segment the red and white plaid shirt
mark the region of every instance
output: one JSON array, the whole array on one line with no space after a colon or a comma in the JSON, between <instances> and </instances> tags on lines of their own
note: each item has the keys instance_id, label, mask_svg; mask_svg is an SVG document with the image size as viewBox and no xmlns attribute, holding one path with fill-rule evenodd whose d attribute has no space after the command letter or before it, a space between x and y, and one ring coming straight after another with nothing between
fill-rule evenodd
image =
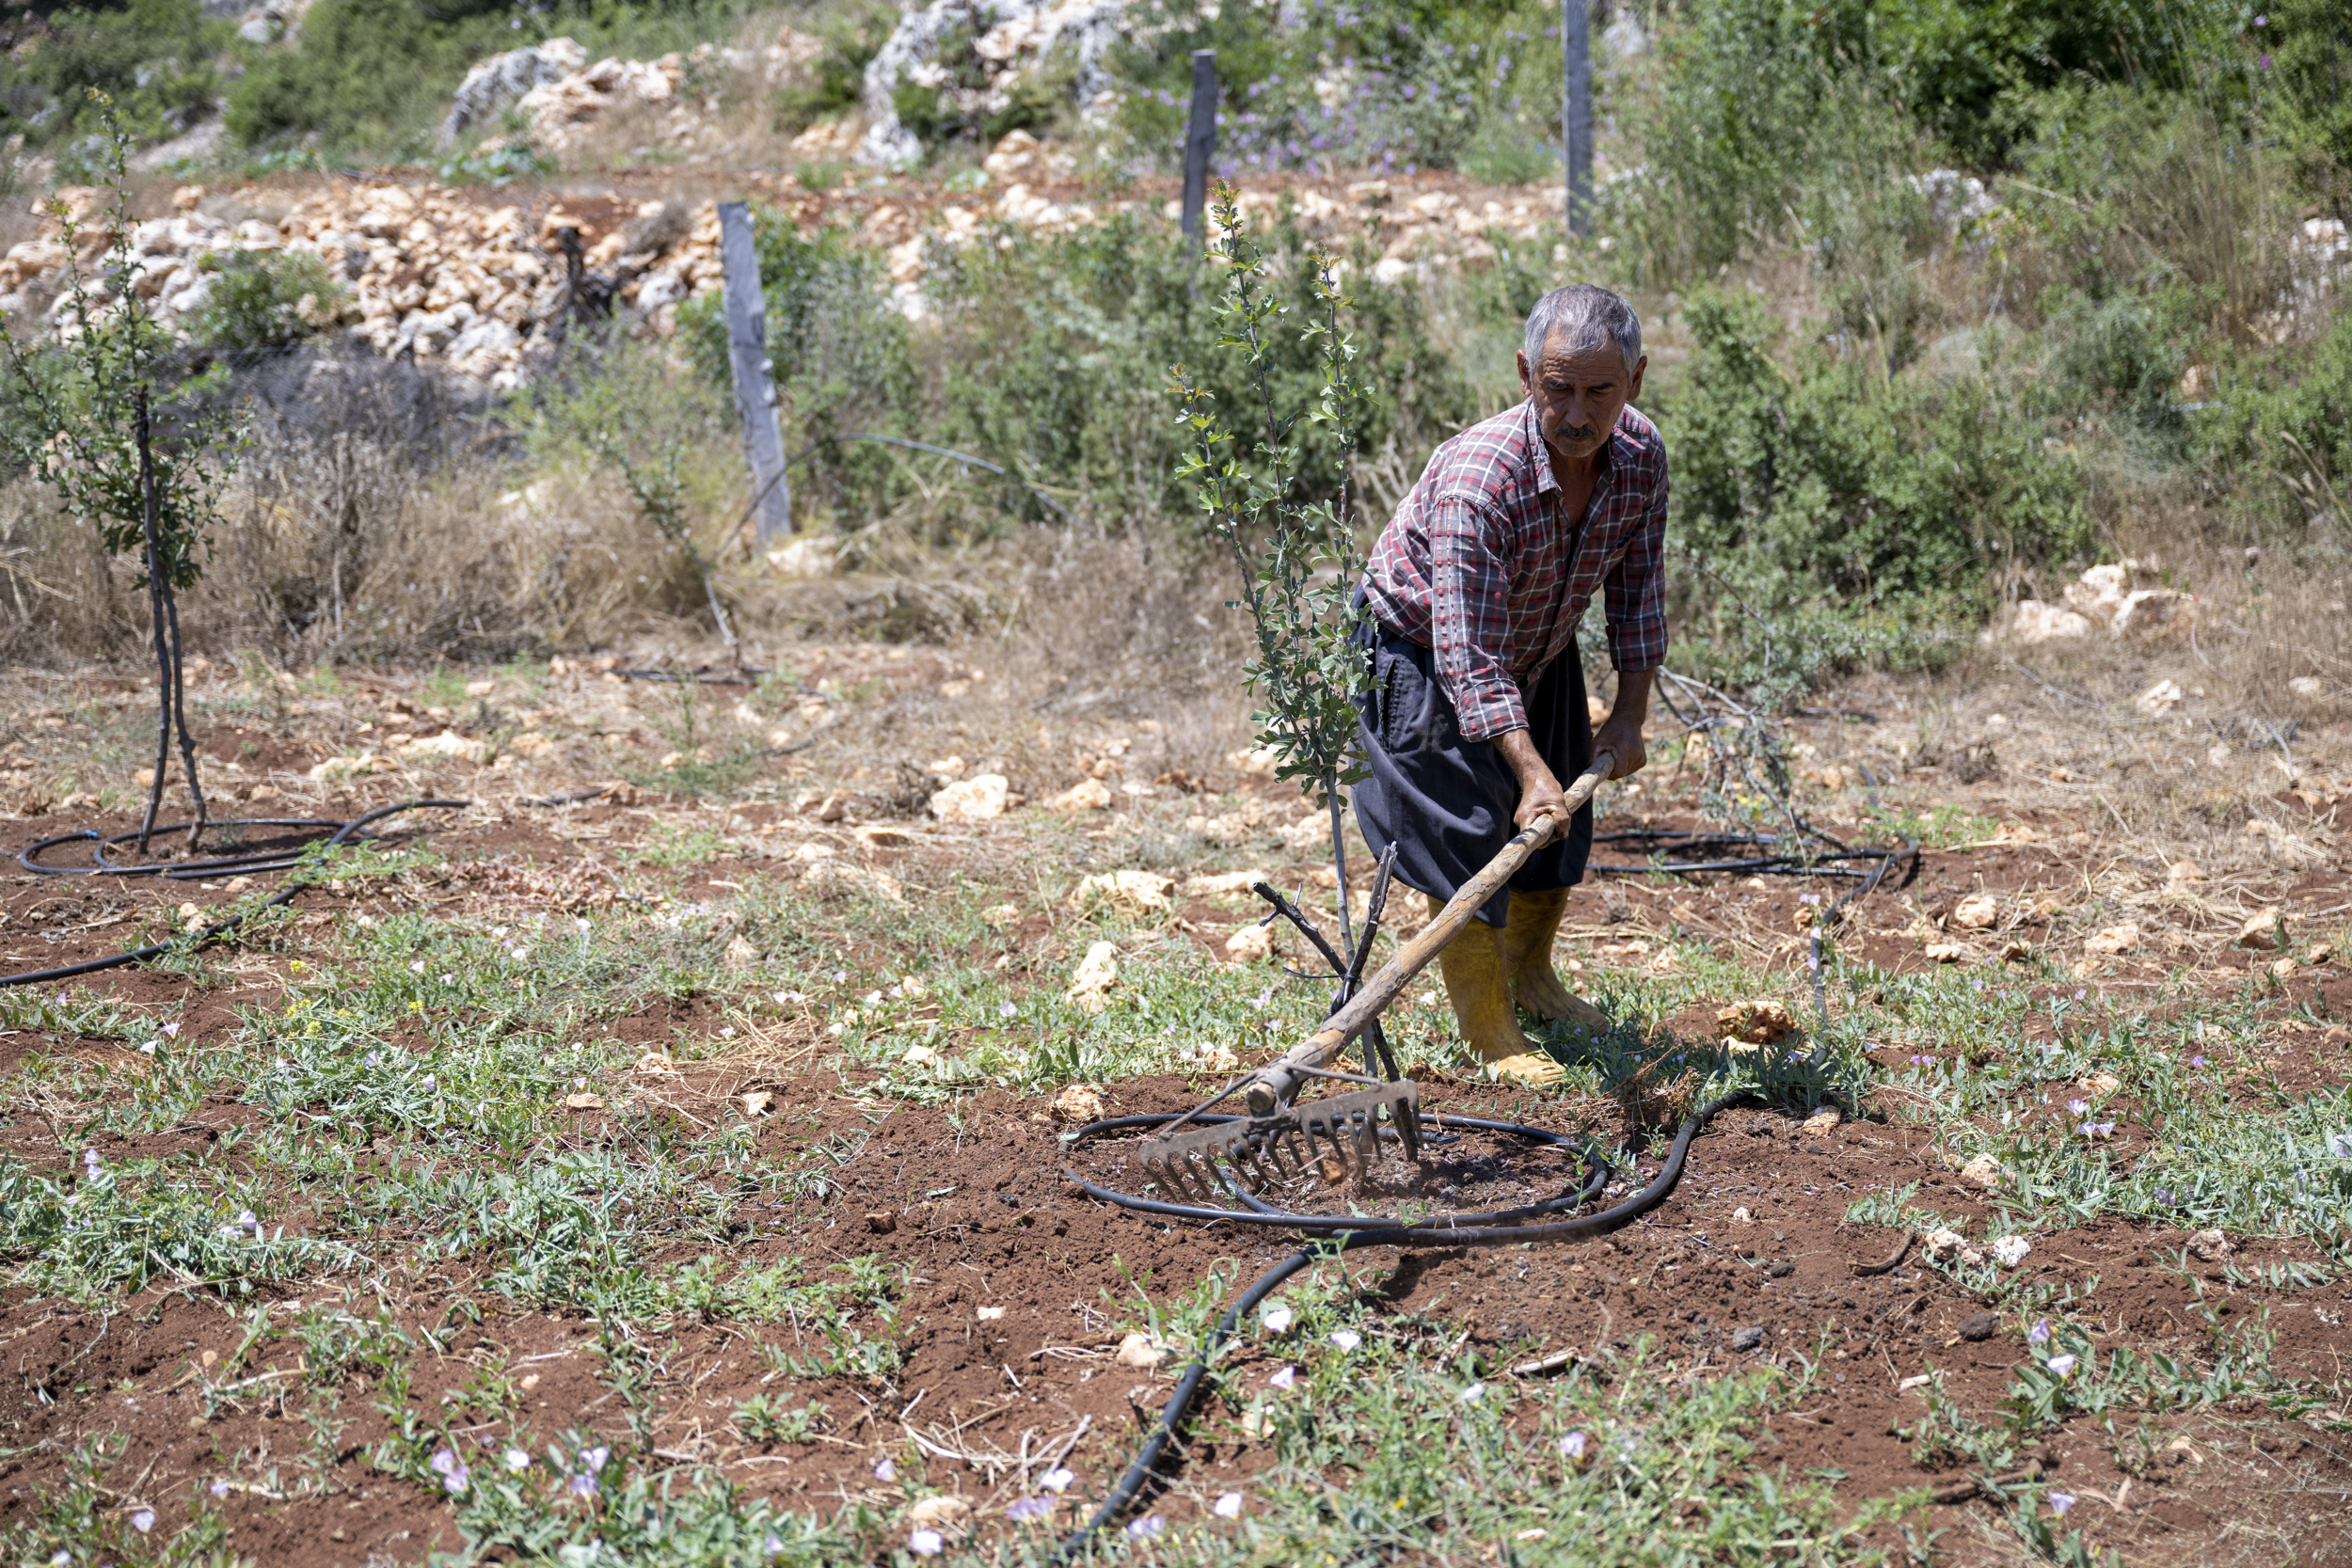
<instances>
[{"instance_id":1,"label":"red and white plaid shirt","mask_svg":"<svg viewBox=\"0 0 2352 1568\"><path fill-rule=\"evenodd\" d=\"M1620 672L1648 671L1662 664L1667 645L1662 562L1668 483L1665 450L1657 427L1629 405L1616 423L1581 529L1563 515L1559 487L1531 404L1524 403L1470 428L1439 447L1373 550L1365 580L1369 606L1383 627L1433 650L1438 678L1455 706L1463 738L1480 741L1527 725L1521 692L1552 659L1571 650L1580 618L1597 589L1603 589L1613 664Z\"/></svg>"}]
</instances>

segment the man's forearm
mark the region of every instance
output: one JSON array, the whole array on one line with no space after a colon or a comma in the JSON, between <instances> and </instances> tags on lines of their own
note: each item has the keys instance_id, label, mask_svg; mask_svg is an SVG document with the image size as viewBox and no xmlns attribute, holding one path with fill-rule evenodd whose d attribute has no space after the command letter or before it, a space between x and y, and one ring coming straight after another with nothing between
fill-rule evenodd
<instances>
[{"instance_id":1,"label":"man's forearm","mask_svg":"<svg viewBox=\"0 0 2352 1568\"><path fill-rule=\"evenodd\" d=\"M1645 724L1656 673L1652 669L1630 672L1618 672L1616 695L1611 713L1612 719L1622 719L1638 728Z\"/></svg>"}]
</instances>

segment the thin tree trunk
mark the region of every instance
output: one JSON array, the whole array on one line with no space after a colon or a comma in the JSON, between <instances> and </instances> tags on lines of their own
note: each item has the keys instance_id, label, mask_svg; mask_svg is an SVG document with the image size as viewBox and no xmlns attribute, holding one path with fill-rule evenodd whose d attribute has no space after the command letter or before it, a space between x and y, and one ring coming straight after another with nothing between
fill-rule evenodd
<instances>
[{"instance_id":1,"label":"thin tree trunk","mask_svg":"<svg viewBox=\"0 0 2352 1568\"><path fill-rule=\"evenodd\" d=\"M184 662L176 609L176 596L166 582L162 594L169 629L172 690L171 699L187 787L192 799L194 813L189 830L186 849L191 856L197 852L200 836L208 824L208 808L200 784L197 756L187 721L183 681ZM153 504L151 488L149 505L151 512Z\"/></svg>"},{"instance_id":2,"label":"thin tree trunk","mask_svg":"<svg viewBox=\"0 0 2352 1568\"><path fill-rule=\"evenodd\" d=\"M168 641L150 440L150 417L146 388L135 390L135 434L140 461L143 497L143 537L151 602L151 616L159 667L159 726L153 777L137 843L138 854L146 856L159 809L168 760L174 715L175 672Z\"/></svg>"},{"instance_id":3,"label":"thin tree trunk","mask_svg":"<svg viewBox=\"0 0 2352 1568\"><path fill-rule=\"evenodd\" d=\"M1355 957L1347 872L1347 863L1336 775L1328 772L1323 778L1329 816L1343 955L1352 965Z\"/></svg>"}]
</instances>

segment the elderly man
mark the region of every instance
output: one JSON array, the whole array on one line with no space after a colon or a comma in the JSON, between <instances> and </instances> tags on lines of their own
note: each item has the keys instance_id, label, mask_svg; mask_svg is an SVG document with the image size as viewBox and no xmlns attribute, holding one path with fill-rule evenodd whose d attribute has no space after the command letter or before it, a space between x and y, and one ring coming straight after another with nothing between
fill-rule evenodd
<instances>
[{"instance_id":1,"label":"elderly man","mask_svg":"<svg viewBox=\"0 0 2352 1568\"><path fill-rule=\"evenodd\" d=\"M1620 779L1645 765L1643 735L1652 681L1666 649L1661 556L1668 492L1666 457L1659 431L1633 407L1645 367L1636 315L1620 296L1580 284L1548 293L1529 315L1518 368L1526 401L1441 444L1377 542L1361 590L1376 681L1359 711L1371 774L1354 792L1358 822L1375 852L1396 846L1396 879L1428 895L1433 912L1499 852L1516 831L1564 806L1564 786L1605 749ZM1559 1081L1562 1069L1518 1026L1513 1001L1538 1018L1605 1029L1605 1017L1561 984L1550 956L1570 887L1582 878L1593 833L1588 806L1558 841L1532 859L1441 954L1443 981L1466 1042L1499 1075L1536 1086ZM1606 721L1592 730L1576 633L1595 592L1602 592L1618 692Z\"/></svg>"}]
</instances>

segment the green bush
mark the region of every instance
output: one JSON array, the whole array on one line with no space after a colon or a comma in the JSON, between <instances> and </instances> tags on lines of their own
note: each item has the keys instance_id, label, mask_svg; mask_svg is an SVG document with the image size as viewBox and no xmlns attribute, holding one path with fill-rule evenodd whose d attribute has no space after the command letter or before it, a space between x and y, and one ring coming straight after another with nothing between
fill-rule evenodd
<instances>
[{"instance_id":1,"label":"green bush","mask_svg":"<svg viewBox=\"0 0 2352 1568\"><path fill-rule=\"evenodd\" d=\"M22 135L34 143L58 142L87 134L98 124L87 92L93 88L106 93L132 135L149 141L175 134L208 111L218 87L213 58L233 34L228 24L207 20L199 0L130 0L119 9L70 8L50 14L46 25L0 59L0 134Z\"/></svg>"},{"instance_id":2,"label":"green bush","mask_svg":"<svg viewBox=\"0 0 2352 1568\"><path fill-rule=\"evenodd\" d=\"M1989 377L1885 379L1873 367L1804 354L1786 372L1768 356L1769 316L1753 294L1700 291L1685 304L1693 350L1676 395L1655 410L1675 463L1676 537L1748 607L1761 612L1836 610L1851 616L1908 610L1919 620L1977 619L1991 599L1995 574L2013 563L2028 567L2079 554L2090 544L2077 474L2042 448L2038 428L2018 417Z\"/></svg>"},{"instance_id":3,"label":"green bush","mask_svg":"<svg viewBox=\"0 0 2352 1568\"><path fill-rule=\"evenodd\" d=\"M229 95L225 119L229 131L246 146L262 146L302 137L333 149L414 155L427 149L455 87L470 65L488 55L561 36L572 37L596 57L608 52L650 56L720 34L734 12L727 0L672 0L648 5L599 0L517 8L502 0L317 0L288 45L259 52Z\"/></svg>"},{"instance_id":4,"label":"green bush","mask_svg":"<svg viewBox=\"0 0 2352 1568\"><path fill-rule=\"evenodd\" d=\"M2282 354L2252 352L2224 357L2219 363L2214 406L2194 413L2196 463L2232 487L2232 506L2254 536L2299 541L2339 556L2352 552L2352 314L2339 314L2324 336L2307 347Z\"/></svg>"},{"instance_id":5,"label":"green bush","mask_svg":"<svg viewBox=\"0 0 2352 1568\"><path fill-rule=\"evenodd\" d=\"M857 106L862 97L864 70L892 31L895 15L886 9L867 6L846 11L836 10L827 15L816 31L823 48L803 81L781 90L774 101L776 129L793 135L819 119L838 116Z\"/></svg>"},{"instance_id":6,"label":"green bush","mask_svg":"<svg viewBox=\"0 0 2352 1568\"><path fill-rule=\"evenodd\" d=\"M1192 51L1216 50L1222 98L1217 160L1220 171L1312 166L1447 167L1478 147L1491 156L1526 139L1547 147L1556 138L1561 90L1557 8L1513 0L1354 0L1344 5L1259 6L1184 0L1144 0L1113 63L1130 89L1118 112L1132 157L1168 167L1180 152L1189 103Z\"/></svg>"},{"instance_id":7,"label":"green bush","mask_svg":"<svg viewBox=\"0 0 2352 1568\"><path fill-rule=\"evenodd\" d=\"M2262 28L2249 27L2245 45L2254 55L2254 68L2279 121L2304 163L2307 178L2328 188L2343 212L2352 171L2352 9L2338 0L2282 0L2265 8Z\"/></svg>"},{"instance_id":8,"label":"green bush","mask_svg":"<svg viewBox=\"0 0 2352 1568\"><path fill-rule=\"evenodd\" d=\"M525 40L492 16L439 20L419 0L319 0L306 15L298 37L291 45L261 55L229 94L226 127L242 142L251 147L296 136L313 136L332 147L390 146L421 140L468 67L480 56Z\"/></svg>"},{"instance_id":9,"label":"green bush","mask_svg":"<svg viewBox=\"0 0 2352 1568\"><path fill-rule=\"evenodd\" d=\"M1163 225L1127 215L1078 232L935 250L933 271L920 289L926 321L914 326L884 293L877 257L831 231L804 238L787 218L755 208L772 359L795 446L850 430L907 436L971 452L1045 487L1089 521L1110 528L1190 518L1189 498L1172 478L1178 436L1165 381L1169 365L1190 364L1223 408L1245 406L1239 370L1205 351L1216 339L1202 271L1188 245ZM1474 401L1458 365L1436 340L1422 295L1372 283L1369 253L1354 257L1359 372L1375 396L1362 435L1373 451L1393 433L1415 459L1474 415ZM805 491L845 524L886 515L914 493L904 453L864 443L820 450ZM1002 526L1007 517L1048 515L1028 491L976 474L936 505L930 529L941 536L966 536ZM713 386L728 385L723 322L715 294L680 308L680 341ZM1311 350L1290 328L1278 329L1274 392L1288 404L1312 401L1322 377ZM1311 301L1302 236L1286 222L1263 234L1286 304L1299 312ZM1324 426L1305 436L1306 501L1330 495L1338 455Z\"/></svg>"},{"instance_id":10,"label":"green bush","mask_svg":"<svg viewBox=\"0 0 2352 1568\"><path fill-rule=\"evenodd\" d=\"M317 256L286 252L228 250L207 253L201 264L212 279L204 300L184 325L191 338L199 347L230 354L282 349L309 338L332 322L347 296Z\"/></svg>"}]
</instances>

